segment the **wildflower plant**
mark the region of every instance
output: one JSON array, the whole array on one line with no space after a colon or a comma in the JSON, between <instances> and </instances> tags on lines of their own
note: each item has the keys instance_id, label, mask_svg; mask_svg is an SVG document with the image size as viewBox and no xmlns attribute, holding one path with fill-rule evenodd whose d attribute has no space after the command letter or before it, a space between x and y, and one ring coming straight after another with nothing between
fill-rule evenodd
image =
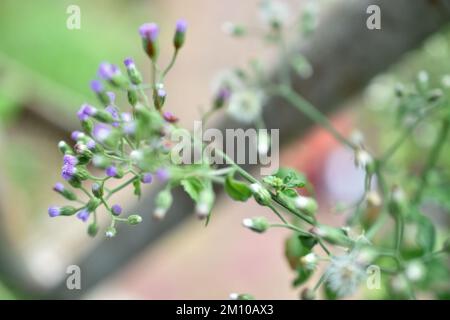
<instances>
[{"instance_id":1,"label":"wildflower plant","mask_svg":"<svg viewBox=\"0 0 450 320\"><path fill-rule=\"evenodd\" d=\"M169 96L165 89L165 80L185 42L188 24L183 20L177 22L172 43L173 55L168 65L161 69L159 57L159 26L154 23L142 24L138 33L150 62L152 73L150 83L144 83L141 73L131 58L124 59L124 70L108 62L101 63L97 78L91 82L92 91L97 95L100 106L82 105L77 114L82 128L72 133L73 145L61 140L58 145L63 157L61 175L67 184L57 183L53 189L73 204L48 208L49 217L74 216L87 224L88 235L95 236L99 230L97 213L102 206L109 213L110 223L104 232L106 237L115 237L118 223L137 225L143 220L139 214L124 215L121 205L109 202L113 195L130 186L139 198L144 186L157 180L165 186L156 196L153 217L159 220L165 217L173 203L172 189L182 187L195 203L197 217L209 221L215 201L214 183L221 185L232 200L244 202L251 199L274 213L274 220L263 217L250 217L243 220L243 227L261 234L275 228L285 228L292 232L285 244L286 260L295 274L294 286L304 285L316 272L321 272L317 284L302 289L301 298L314 299L320 287L328 298L344 297L353 294L367 278L366 268L375 263L383 274L382 280L388 290L387 296L393 298L414 298L416 290L431 290L432 282L427 264L432 263L448 281L449 273L442 258L450 251L449 239L443 242L423 206L424 192L429 184L439 156L448 140L450 125L450 88L444 83L438 88L431 86L425 74L420 74L418 80L406 88L397 87L399 121L408 123L404 131L381 156L373 154L360 139L351 139L338 132L324 115L292 88L290 69L294 69L303 78L311 76L313 68L304 56L291 54L286 40L291 30L299 31L306 39L313 34L317 21L317 6L308 6L295 20L290 16L291 10L281 1L261 1L261 39L280 50L283 65L274 76L260 61L252 60L247 70L243 68L228 70L220 74L214 83L211 106L202 117L205 122L212 113L225 109L227 114L246 124L252 123L259 128L265 127L262 115L263 105L273 97L282 98L331 134L343 145L354 152L355 165L365 171L364 193L359 201L349 207L346 225L338 227L323 224L317 219L318 204L313 195L311 185L303 174L293 169L280 168L272 174L258 179L238 165L223 151L215 148L214 153L225 160L226 165L219 167L207 159L198 165L174 161L172 134L182 129L177 124L178 118L164 107ZM391 158L418 124L431 116L439 120L441 128L416 184L407 188L386 177ZM227 22L223 29L233 37L244 38L247 34L247 27ZM129 106L127 110L115 103L115 94L106 87L126 96ZM269 152L268 137L260 137L257 148L261 152ZM414 244L408 242L406 228L415 227ZM231 299L252 299L252 295L233 293ZM393 232L383 232L391 219L394 226ZM81 200L72 189L80 189L85 197ZM450 292L445 288L434 292L438 296Z\"/></svg>"}]
</instances>

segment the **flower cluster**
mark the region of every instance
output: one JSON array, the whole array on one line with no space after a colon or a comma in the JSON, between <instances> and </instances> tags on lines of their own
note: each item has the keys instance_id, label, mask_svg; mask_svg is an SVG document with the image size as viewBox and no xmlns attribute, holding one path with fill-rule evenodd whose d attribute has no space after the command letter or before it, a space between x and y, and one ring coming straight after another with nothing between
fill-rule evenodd
<instances>
[{"instance_id":1,"label":"flower cluster","mask_svg":"<svg viewBox=\"0 0 450 320\"><path fill-rule=\"evenodd\" d=\"M74 215L83 222L91 221L88 227L88 235L95 236L99 230L97 212L103 206L109 214L112 222L104 233L108 237L113 237L116 233L116 223L124 222L132 226L140 223L142 218L134 213L126 218L121 217L123 210L119 204L109 204L108 200L116 193L129 185L133 186L135 195L140 196L142 185L153 183L154 177L162 183L168 183L169 179L175 181L182 171L172 175L171 165L165 145L169 133L175 128L176 116L167 111L162 111L166 96L163 82L165 74L171 69L171 65L160 75L154 74L154 79L150 86L143 84L143 78L132 58L125 58L124 65L126 72L122 72L118 66L108 62L100 63L97 74L98 78L91 81L90 86L94 94L98 97L101 107L93 106L86 103L81 106L77 114L82 129L72 132L71 137L74 143L72 147L67 141L60 141L58 146L63 156L63 164L61 170L61 176L69 186L59 182L55 184L53 190L76 205L49 207L48 212L50 217ZM158 58L158 43L159 27L154 23L145 23L138 29L146 52L151 59L152 65L156 65ZM176 25L173 43L175 49L174 58L184 43L187 26L185 20L179 20ZM107 90L108 86L120 92L126 92L130 107L126 110L116 105L115 92ZM155 209L155 216L161 218L161 212L168 209L171 201L166 201ZM85 200L81 199L70 187L80 190L84 195ZM145 89L152 89L153 99L149 102ZM114 181L126 179L120 185ZM170 185L165 192L170 192Z\"/></svg>"}]
</instances>

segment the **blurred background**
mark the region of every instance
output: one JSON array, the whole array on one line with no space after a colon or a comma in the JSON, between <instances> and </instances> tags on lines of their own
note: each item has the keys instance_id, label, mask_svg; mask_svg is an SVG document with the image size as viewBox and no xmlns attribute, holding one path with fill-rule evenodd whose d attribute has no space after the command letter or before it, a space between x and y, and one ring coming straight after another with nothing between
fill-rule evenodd
<instances>
[{"instance_id":1,"label":"blurred background","mask_svg":"<svg viewBox=\"0 0 450 320\"><path fill-rule=\"evenodd\" d=\"M236 40L224 35L222 25L227 21L242 21L251 26L258 23L257 0L208 0L58 1L54 0L28 1L1 0L0 8L0 299L58 297L58 291L52 292L66 280L66 267L96 255L96 247L103 241L116 241L87 237L85 225L72 219L48 219L47 205L63 202L50 188L59 180L60 155L56 146L61 139L69 140L71 131L79 127L75 113L83 102L97 103L89 88L89 81L94 77L99 63L106 60L120 65L125 57L132 56L148 80L150 67L142 50L137 28L144 22L155 21L161 26L162 57L171 57L170 44L175 22L180 17L189 21L188 41L166 83L168 94L167 108L180 116L181 124L190 129L211 98L211 81L221 69L245 64L251 58L262 55L270 65L276 63L276 54L257 39ZM212 223L206 228L193 217L173 222L166 230L117 268L105 268L105 273L91 283L84 281L82 268L82 289L77 297L85 299L133 298L142 299L226 299L231 292L250 292L259 299L298 299L298 291L290 286L293 275L284 257L284 240L288 234L281 229L262 235L254 234L241 227L242 219L253 215L269 214L253 203L233 203L229 198L219 198ZM393 66L381 72L360 94L346 102L332 117L337 128L347 135L362 133L372 150L383 150L396 135L393 121L389 121L394 98L394 84L414 79L419 71L427 69L433 82L437 82L446 74L450 74L450 31L445 27L424 41L422 46L406 54ZM334 139L320 129L313 128L281 150L281 165L295 167L305 173L314 185L320 201L320 220L332 223L342 221L343 217L334 208L336 201L351 202L359 198L363 190L363 173L354 168L352 154L338 145ZM396 163L409 168L421 165L420 151L429 148L438 128L429 123L418 127L407 147L394 156ZM74 4L81 8L81 29L71 31L66 27L67 7ZM437 211L444 213L442 222L448 224L450 195L440 194ZM120 201L130 210L138 204L131 193L124 192ZM308 1L288 1L297 11ZM448 167L450 153L448 147L440 162ZM129 249L119 241L113 244L118 253ZM134 228L124 228L120 232L133 239ZM333 1L324 1L321 10L330 10ZM144 219L151 219L149 210L141 213ZM101 262L106 266L117 261L112 259Z\"/></svg>"}]
</instances>

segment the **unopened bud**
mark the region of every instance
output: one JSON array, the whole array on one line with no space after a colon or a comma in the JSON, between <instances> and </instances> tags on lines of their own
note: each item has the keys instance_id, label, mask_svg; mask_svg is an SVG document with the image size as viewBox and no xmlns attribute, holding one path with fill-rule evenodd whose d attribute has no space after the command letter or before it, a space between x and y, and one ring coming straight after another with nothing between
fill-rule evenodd
<instances>
[{"instance_id":1,"label":"unopened bud","mask_svg":"<svg viewBox=\"0 0 450 320\"><path fill-rule=\"evenodd\" d=\"M270 192L258 183L254 183L250 185L250 188L256 201L261 205L264 206L268 206L271 202L271 196Z\"/></svg>"},{"instance_id":2,"label":"unopened bud","mask_svg":"<svg viewBox=\"0 0 450 320\"><path fill-rule=\"evenodd\" d=\"M302 196L300 195L294 199L297 208L312 216L317 212L318 206L316 200L310 197Z\"/></svg>"},{"instance_id":3,"label":"unopened bud","mask_svg":"<svg viewBox=\"0 0 450 320\"><path fill-rule=\"evenodd\" d=\"M253 218L247 218L242 221L243 226L249 229L258 233L262 233L266 231L270 226L270 224L268 220L264 217L257 217Z\"/></svg>"},{"instance_id":4,"label":"unopened bud","mask_svg":"<svg viewBox=\"0 0 450 320\"><path fill-rule=\"evenodd\" d=\"M135 214L133 215L128 216L127 221L128 224L131 225L136 225L142 222L142 217L138 215Z\"/></svg>"}]
</instances>

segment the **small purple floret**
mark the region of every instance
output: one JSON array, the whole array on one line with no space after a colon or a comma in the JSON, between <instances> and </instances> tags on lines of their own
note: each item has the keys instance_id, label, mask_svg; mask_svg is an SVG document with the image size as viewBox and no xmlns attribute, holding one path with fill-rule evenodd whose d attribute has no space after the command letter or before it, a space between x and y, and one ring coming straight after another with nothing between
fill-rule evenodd
<instances>
[{"instance_id":1,"label":"small purple floret","mask_svg":"<svg viewBox=\"0 0 450 320\"><path fill-rule=\"evenodd\" d=\"M176 32L183 33L185 33L187 29L187 21L183 19L181 19L176 22Z\"/></svg>"},{"instance_id":2,"label":"small purple floret","mask_svg":"<svg viewBox=\"0 0 450 320\"><path fill-rule=\"evenodd\" d=\"M104 63L101 63L98 70L98 74L102 79L106 80L110 80L114 77L120 74L120 72L119 68L115 65L107 62L102 62Z\"/></svg>"},{"instance_id":3,"label":"small purple floret","mask_svg":"<svg viewBox=\"0 0 450 320\"><path fill-rule=\"evenodd\" d=\"M83 132L77 131L73 131L71 134L71 136L72 140L76 141L81 138L84 134Z\"/></svg>"},{"instance_id":4,"label":"small purple floret","mask_svg":"<svg viewBox=\"0 0 450 320\"><path fill-rule=\"evenodd\" d=\"M155 174L157 178L160 182L164 182L166 181L170 178L170 174L168 170L164 168L160 168L156 170Z\"/></svg>"},{"instance_id":5,"label":"small purple floret","mask_svg":"<svg viewBox=\"0 0 450 320\"><path fill-rule=\"evenodd\" d=\"M66 155L63 156L63 161L64 165L74 166L78 163L78 159L75 156L66 154Z\"/></svg>"},{"instance_id":6,"label":"small purple floret","mask_svg":"<svg viewBox=\"0 0 450 320\"><path fill-rule=\"evenodd\" d=\"M87 209L84 209L80 210L77 214L77 218L84 222L86 222L88 219L90 214L88 210Z\"/></svg>"},{"instance_id":7,"label":"small purple floret","mask_svg":"<svg viewBox=\"0 0 450 320\"><path fill-rule=\"evenodd\" d=\"M151 183L153 179L153 177L151 173L144 173L141 179L142 183L147 184Z\"/></svg>"},{"instance_id":8,"label":"small purple floret","mask_svg":"<svg viewBox=\"0 0 450 320\"><path fill-rule=\"evenodd\" d=\"M67 164L62 167L62 170L61 175L63 179L67 181L72 179L76 172L76 167Z\"/></svg>"},{"instance_id":9,"label":"small purple floret","mask_svg":"<svg viewBox=\"0 0 450 320\"><path fill-rule=\"evenodd\" d=\"M59 216L61 212L60 207L52 206L48 208L48 213L50 217L54 217Z\"/></svg>"},{"instance_id":10,"label":"small purple floret","mask_svg":"<svg viewBox=\"0 0 450 320\"><path fill-rule=\"evenodd\" d=\"M122 212L122 207L120 205L116 204L112 206L111 209L112 213L115 215L120 215Z\"/></svg>"},{"instance_id":11,"label":"small purple floret","mask_svg":"<svg viewBox=\"0 0 450 320\"><path fill-rule=\"evenodd\" d=\"M95 139L101 142L105 141L109 136L111 132L111 128L108 126L104 124L96 124L93 130L93 135Z\"/></svg>"},{"instance_id":12,"label":"small purple floret","mask_svg":"<svg viewBox=\"0 0 450 320\"><path fill-rule=\"evenodd\" d=\"M86 145L88 149L92 151L93 150L96 148L96 142L94 140L90 139L90 140L86 142Z\"/></svg>"},{"instance_id":13,"label":"small purple floret","mask_svg":"<svg viewBox=\"0 0 450 320\"><path fill-rule=\"evenodd\" d=\"M61 193L63 192L65 188L63 184L59 182L55 184L53 188L54 191Z\"/></svg>"},{"instance_id":14,"label":"small purple floret","mask_svg":"<svg viewBox=\"0 0 450 320\"><path fill-rule=\"evenodd\" d=\"M155 23L145 23L139 28L139 32L142 38L143 38L149 41L153 42L157 39L159 32L159 28L157 24Z\"/></svg>"},{"instance_id":15,"label":"small purple floret","mask_svg":"<svg viewBox=\"0 0 450 320\"><path fill-rule=\"evenodd\" d=\"M110 177L114 177L116 176L118 172L116 167L114 166L111 166L107 167L106 171L106 175Z\"/></svg>"},{"instance_id":16,"label":"small purple floret","mask_svg":"<svg viewBox=\"0 0 450 320\"><path fill-rule=\"evenodd\" d=\"M127 58L124 60L124 64L127 69L134 68L135 66L134 62L132 58Z\"/></svg>"},{"instance_id":17,"label":"small purple floret","mask_svg":"<svg viewBox=\"0 0 450 320\"><path fill-rule=\"evenodd\" d=\"M98 80L92 80L90 84L91 90L95 92L95 93L99 93L103 91L104 89L102 83Z\"/></svg>"}]
</instances>

